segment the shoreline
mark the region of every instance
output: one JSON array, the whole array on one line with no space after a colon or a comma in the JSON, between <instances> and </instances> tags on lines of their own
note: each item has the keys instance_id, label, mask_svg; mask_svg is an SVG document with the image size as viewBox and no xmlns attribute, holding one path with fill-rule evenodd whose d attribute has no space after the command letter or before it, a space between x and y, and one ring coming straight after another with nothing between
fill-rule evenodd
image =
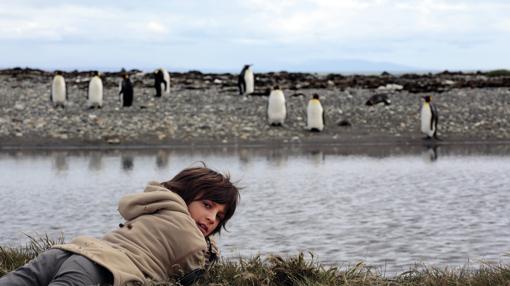
<instances>
[{"instance_id":1,"label":"shoreline","mask_svg":"<svg viewBox=\"0 0 510 286\"><path fill-rule=\"evenodd\" d=\"M204 74L199 72L171 73L171 92L155 99L151 73L130 72L135 91L134 106L121 108L118 97L119 73L105 73L103 78L104 94L104 105L102 109L89 110L86 106L87 89L90 73L77 71L65 73L69 99L65 109L55 109L49 101L52 73L40 70L22 69L0 70L0 150L29 149L99 148L106 149L211 147L238 146L292 146L296 145L333 146L369 145L382 146L477 144L510 144L510 76L485 73L447 73L394 76L390 74L345 76L338 74L323 75L285 72L257 74L255 94L240 96L237 91L237 74ZM439 110L438 135L444 141L423 141L419 128L419 109L422 95L431 95ZM287 105L287 118L283 127L270 127L266 121L267 90L277 83L285 94ZM326 113L326 127L322 133L306 132L306 104L313 93L319 94ZM391 105L365 106L368 97L385 92L391 101Z\"/></svg>"},{"instance_id":2,"label":"shoreline","mask_svg":"<svg viewBox=\"0 0 510 286\"><path fill-rule=\"evenodd\" d=\"M252 142L231 143L211 142L173 142L169 144L158 142L146 143L140 144L136 143L126 144L89 144L80 142L76 143L55 144L49 143L36 143L28 144L19 142L11 144L0 144L0 151L33 150L153 150L166 149L170 150L177 149L203 149L210 148L214 149L225 148L229 149L274 148L278 149L291 148L306 149L312 147L320 149L329 147L346 148L358 147L365 148L406 147L433 147L437 146L452 147L483 146L510 146L510 140L477 140L431 141L416 139L418 140L400 141L382 141L378 140L366 141L312 141L295 143L278 141Z\"/></svg>"}]
</instances>

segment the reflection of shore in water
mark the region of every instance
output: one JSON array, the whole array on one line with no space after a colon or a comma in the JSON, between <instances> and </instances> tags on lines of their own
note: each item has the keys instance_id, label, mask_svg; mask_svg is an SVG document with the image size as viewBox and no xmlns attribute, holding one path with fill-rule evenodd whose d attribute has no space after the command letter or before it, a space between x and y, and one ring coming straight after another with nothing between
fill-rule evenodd
<instances>
[{"instance_id":1,"label":"reflection of shore in water","mask_svg":"<svg viewBox=\"0 0 510 286\"><path fill-rule=\"evenodd\" d=\"M320 150L313 150L310 152L310 156L309 156L312 161L314 165L319 165L323 163L324 163L325 159L325 154Z\"/></svg>"},{"instance_id":2,"label":"reflection of shore in water","mask_svg":"<svg viewBox=\"0 0 510 286\"><path fill-rule=\"evenodd\" d=\"M128 156L124 155L122 157L121 155L121 160L122 168L123 170L128 171L132 170L134 165L134 159L132 156Z\"/></svg>"},{"instance_id":3,"label":"reflection of shore in water","mask_svg":"<svg viewBox=\"0 0 510 286\"><path fill-rule=\"evenodd\" d=\"M431 162L435 162L438 158L438 150L439 146L434 144L429 144L425 145L426 150L423 154L423 157L427 160Z\"/></svg>"},{"instance_id":4,"label":"reflection of shore in water","mask_svg":"<svg viewBox=\"0 0 510 286\"><path fill-rule=\"evenodd\" d=\"M169 157L169 152L166 150L158 150L157 154L156 155L156 164L157 168L162 169L168 167Z\"/></svg>"},{"instance_id":5,"label":"reflection of shore in water","mask_svg":"<svg viewBox=\"0 0 510 286\"><path fill-rule=\"evenodd\" d=\"M102 168L102 152L91 152L88 154L89 158L89 162L88 166L89 170L98 171L100 171Z\"/></svg>"},{"instance_id":6,"label":"reflection of shore in water","mask_svg":"<svg viewBox=\"0 0 510 286\"><path fill-rule=\"evenodd\" d=\"M68 164L67 159L68 155L67 152L54 152L52 155L54 159L53 165L53 169L57 170L58 171L67 171L69 167Z\"/></svg>"},{"instance_id":7,"label":"reflection of shore in water","mask_svg":"<svg viewBox=\"0 0 510 286\"><path fill-rule=\"evenodd\" d=\"M277 166L285 166L288 160L288 156L289 154L283 149L279 148L277 149L273 149L269 150L266 159L274 165Z\"/></svg>"},{"instance_id":8,"label":"reflection of shore in water","mask_svg":"<svg viewBox=\"0 0 510 286\"><path fill-rule=\"evenodd\" d=\"M246 149L241 149L238 151L239 155L239 159L241 163L243 166L247 166L249 164L250 160L251 156L252 158L250 151Z\"/></svg>"}]
</instances>

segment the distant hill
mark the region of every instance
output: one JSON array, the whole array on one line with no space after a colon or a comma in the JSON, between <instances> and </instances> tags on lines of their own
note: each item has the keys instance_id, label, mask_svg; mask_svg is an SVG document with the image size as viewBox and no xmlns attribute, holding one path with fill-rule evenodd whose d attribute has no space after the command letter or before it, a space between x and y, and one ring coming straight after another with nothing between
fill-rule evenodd
<instances>
[{"instance_id":1,"label":"distant hill","mask_svg":"<svg viewBox=\"0 0 510 286\"><path fill-rule=\"evenodd\" d=\"M316 73L338 73L351 74L355 73L364 74L369 74L380 73L384 71L392 73L400 73L413 72L417 73L433 71L432 70L386 62L376 62L364 60L322 60L314 60L297 63L291 63L273 62L270 64L253 62L253 70L256 72L284 71L293 72ZM238 73L242 69L242 65L236 68L229 68L225 67L219 68L209 67L195 69L204 72L220 73L223 72ZM188 69L175 67L173 71L183 71Z\"/></svg>"},{"instance_id":2,"label":"distant hill","mask_svg":"<svg viewBox=\"0 0 510 286\"><path fill-rule=\"evenodd\" d=\"M377 74L385 71L396 74L410 72L410 73L433 72L433 70L426 69L409 66L401 65L389 62L376 62L372 61L351 59L347 60L332 60L322 59L320 60L312 60L299 63L280 62L262 63L253 62L253 70L256 72L273 72L284 71L293 72L316 73L369 74ZM190 68L171 65L173 63L168 63L166 67L171 72L186 72L191 70L195 70L207 73L232 73L236 74L241 71L243 64L241 64L237 67L232 66L212 67L196 67ZM40 68L51 71L56 69L60 69L65 71L80 70L80 71L87 70L114 71L119 71L121 67L93 66L65 67L43 67L31 67L34 68ZM158 67L139 66L141 67L124 67L129 70L133 68L147 72L151 72Z\"/></svg>"},{"instance_id":3,"label":"distant hill","mask_svg":"<svg viewBox=\"0 0 510 286\"><path fill-rule=\"evenodd\" d=\"M314 72L323 73L380 73L384 71L397 73L408 72L416 72L423 71L424 69L415 67L396 64L388 62L376 62L364 60L357 60L353 59L345 60L326 60L322 59L320 60L306 61L306 62L294 64L287 64L286 71Z\"/></svg>"}]
</instances>

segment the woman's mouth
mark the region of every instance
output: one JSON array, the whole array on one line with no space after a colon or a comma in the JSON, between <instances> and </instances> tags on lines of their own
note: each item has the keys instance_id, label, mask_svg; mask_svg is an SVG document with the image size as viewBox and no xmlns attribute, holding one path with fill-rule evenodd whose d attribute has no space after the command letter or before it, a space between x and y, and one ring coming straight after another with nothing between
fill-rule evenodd
<instances>
[{"instance_id":1,"label":"woman's mouth","mask_svg":"<svg viewBox=\"0 0 510 286\"><path fill-rule=\"evenodd\" d=\"M204 236L206 235L208 231L208 227L204 224L200 223L197 223L197 225L201 231L204 235Z\"/></svg>"}]
</instances>

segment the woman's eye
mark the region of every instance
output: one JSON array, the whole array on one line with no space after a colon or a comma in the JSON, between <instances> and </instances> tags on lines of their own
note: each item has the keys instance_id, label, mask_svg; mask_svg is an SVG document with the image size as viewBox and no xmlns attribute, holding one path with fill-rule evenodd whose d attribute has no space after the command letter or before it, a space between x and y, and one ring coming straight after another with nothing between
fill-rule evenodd
<instances>
[{"instance_id":1,"label":"woman's eye","mask_svg":"<svg viewBox=\"0 0 510 286\"><path fill-rule=\"evenodd\" d=\"M207 208L211 208L212 205L207 201L203 201L203 205Z\"/></svg>"}]
</instances>

